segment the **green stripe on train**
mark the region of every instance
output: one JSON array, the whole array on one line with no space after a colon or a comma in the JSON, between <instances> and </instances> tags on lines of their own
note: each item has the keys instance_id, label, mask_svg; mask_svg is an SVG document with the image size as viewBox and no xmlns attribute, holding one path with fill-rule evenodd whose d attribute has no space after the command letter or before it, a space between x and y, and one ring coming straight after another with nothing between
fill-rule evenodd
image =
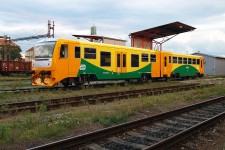
<instances>
[{"instance_id":1,"label":"green stripe on train","mask_svg":"<svg viewBox=\"0 0 225 150\"><path fill-rule=\"evenodd\" d=\"M142 73L151 72L151 64L149 64L142 68L138 70L133 72L129 72L123 73L109 71L98 67L94 65L83 59L82 58L80 69L78 73L78 77L82 74L95 74L98 79L101 80L106 80L123 79L136 78L140 78Z\"/></svg>"},{"instance_id":2,"label":"green stripe on train","mask_svg":"<svg viewBox=\"0 0 225 150\"><path fill-rule=\"evenodd\" d=\"M198 73L200 72L194 67L190 65L183 65L179 67L172 71L172 74L174 74L178 73L180 77L191 76L193 76L197 74Z\"/></svg>"}]
</instances>

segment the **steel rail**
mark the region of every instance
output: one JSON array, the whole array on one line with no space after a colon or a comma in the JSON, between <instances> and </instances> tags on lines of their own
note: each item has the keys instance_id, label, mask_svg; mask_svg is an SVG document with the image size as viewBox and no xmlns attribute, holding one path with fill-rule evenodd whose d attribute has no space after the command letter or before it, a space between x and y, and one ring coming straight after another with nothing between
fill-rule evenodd
<instances>
[{"instance_id":1,"label":"steel rail","mask_svg":"<svg viewBox=\"0 0 225 150\"><path fill-rule=\"evenodd\" d=\"M161 87L146 89L117 92L106 93L93 95L78 96L74 97L64 98L45 100L41 100L25 102L11 103L1 104L0 107L0 113L3 114L12 114L10 115L16 114L23 111L28 111L35 112L39 110L41 106L45 105L48 111L52 110L57 109L63 106L80 106L86 104L94 104L102 102L109 102L114 100L132 98L139 97L137 96L144 95L149 96L153 95L157 95L170 92L174 92L188 90L195 88L203 87L208 86L212 86L213 84L202 85L196 84L187 84L189 85L169 86Z\"/></svg>"},{"instance_id":2,"label":"steel rail","mask_svg":"<svg viewBox=\"0 0 225 150\"><path fill-rule=\"evenodd\" d=\"M218 119L224 118L225 114L225 96L220 96L206 101L191 105L168 112L164 113L138 120L111 127L103 129L90 133L61 140L43 145L31 148L28 150L46 150L44 149L52 150L71 149L69 148L82 149L111 149L108 147L104 148L101 144L107 141L111 140L111 144L106 142L106 146L112 145L112 140L117 140L116 143L120 145L130 146L128 149L132 147L138 149L165 149L174 144L178 142L203 128L207 127L207 126L218 121ZM178 118L182 116L184 117L180 119L186 121L179 121L178 123L179 125L188 126L183 129L181 127L173 126L166 124L165 130L169 128L174 130L175 129L179 131L167 137L161 139L152 137L156 131L156 127L149 136L144 136L140 134L144 134L138 131L144 127L149 126L149 128L160 122L166 122L166 120L178 117ZM157 141L149 146L144 145L140 144L136 144L129 142L124 142L124 138L122 138L124 134L128 133L130 131L134 131L147 139L152 138ZM197 115L190 115L199 111L205 111L207 116L209 117L197 116L202 114L197 112ZM190 114L189 119L185 118L186 114ZM170 131L161 130L168 133ZM118 140L118 138L114 136L122 137ZM186 123L189 122L190 124Z\"/></svg>"}]
</instances>

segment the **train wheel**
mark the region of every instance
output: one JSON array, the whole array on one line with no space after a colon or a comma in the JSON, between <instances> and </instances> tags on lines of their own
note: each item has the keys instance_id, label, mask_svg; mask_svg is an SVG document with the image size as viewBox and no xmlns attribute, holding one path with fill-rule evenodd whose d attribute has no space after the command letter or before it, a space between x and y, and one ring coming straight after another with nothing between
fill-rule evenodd
<instances>
[{"instance_id":1,"label":"train wheel","mask_svg":"<svg viewBox=\"0 0 225 150\"><path fill-rule=\"evenodd\" d=\"M68 82L60 82L62 83L64 87L69 87L70 83Z\"/></svg>"},{"instance_id":2,"label":"train wheel","mask_svg":"<svg viewBox=\"0 0 225 150\"><path fill-rule=\"evenodd\" d=\"M144 73L141 78L141 82L144 83L148 82L148 79L146 75Z\"/></svg>"}]
</instances>

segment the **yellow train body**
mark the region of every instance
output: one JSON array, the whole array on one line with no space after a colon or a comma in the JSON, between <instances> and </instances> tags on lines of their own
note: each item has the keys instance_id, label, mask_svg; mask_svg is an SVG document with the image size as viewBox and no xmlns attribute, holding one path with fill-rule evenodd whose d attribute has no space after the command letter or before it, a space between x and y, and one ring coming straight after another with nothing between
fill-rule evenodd
<instances>
[{"instance_id":1,"label":"yellow train body","mask_svg":"<svg viewBox=\"0 0 225 150\"><path fill-rule=\"evenodd\" d=\"M32 77L32 84L35 85L54 86L60 82L65 86L69 86L73 83L78 84L95 80L130 80L134 79L143 80L176 77L188 77L203 76L204 68L203 61L204 63L204 58L200 56L177 54L169 52L162 52L153 50L111 45L99 43L76 41L78 40L57 39L59 40L44 40L36 43L34 49L35 53L35 57L32 63L33 76Z\"/></svg>"}]
</instances>

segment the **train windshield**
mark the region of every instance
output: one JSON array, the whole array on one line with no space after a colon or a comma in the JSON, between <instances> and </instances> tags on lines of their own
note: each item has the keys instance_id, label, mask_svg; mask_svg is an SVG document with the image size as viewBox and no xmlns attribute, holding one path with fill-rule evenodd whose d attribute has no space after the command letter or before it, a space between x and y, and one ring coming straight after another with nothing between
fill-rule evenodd
<instances>
[{"instance_id":1,"label":"train windshield","mask_svg":"<svg viewBox=\"0 0 225 150\"><path fill-rule=\"evenodd\" d=\"M54 47L56 42L42 42L44 43L39 43L35 44L34 49L34 58L52 58Z\"/></svg>"}]
</instances>

